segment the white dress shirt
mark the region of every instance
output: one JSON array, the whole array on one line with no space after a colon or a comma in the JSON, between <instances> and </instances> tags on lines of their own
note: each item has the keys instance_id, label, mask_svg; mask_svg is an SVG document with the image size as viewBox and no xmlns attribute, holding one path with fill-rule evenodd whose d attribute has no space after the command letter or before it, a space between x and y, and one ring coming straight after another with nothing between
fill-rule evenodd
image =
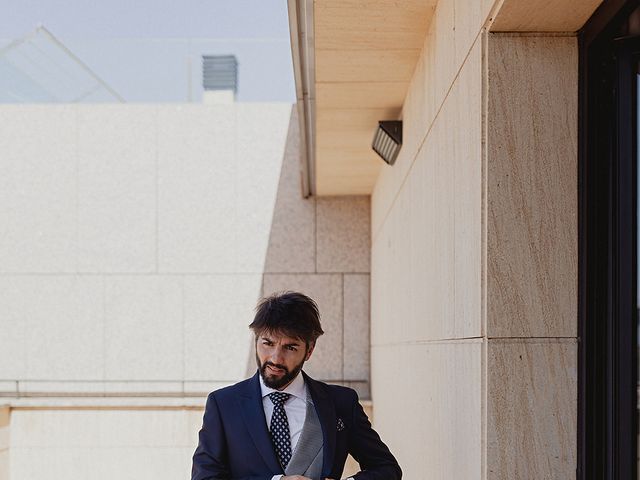
<instances>
[{"instance_id":1,"label":"white dress shirt","mask_svg":"<svg viewBox=\"0 0 640 480\"><path fill-rule=\"evenodd\" d=\"M287 418L291 440L291 451L294 452L303 429L306 416L306 411L307 389L302 375L298 374L294 380L284 389L280 392L291 395L284 405L284 407ZM260 376L260 381L263 407L266 419L267 427L269 430L274 407L273 403L268 395L279 390L272 389L266 386L263 381L262 376Z\"/></svg>"},{"instance_id":2,"label":"white dress shirt","mask_svg":"<svg viewBox=\"0 0 640 480\"><path fill-rule=\"evenodd\" d=\"M298 374L294 380L284 389L280 391L292 395L284 405L285 412L287 417L291 439L291 451L294 452L303 429L306 417L308 390L303 375ZM260 382L263 406L268 430L269 430L274 407L273 403L268 395L274 392L279 391L266 386L260 375ZM278 480L284 476L279 474L273 476L271 480ZM351 477L346 480L353 480Z\"/></svg>"}]
</instances>

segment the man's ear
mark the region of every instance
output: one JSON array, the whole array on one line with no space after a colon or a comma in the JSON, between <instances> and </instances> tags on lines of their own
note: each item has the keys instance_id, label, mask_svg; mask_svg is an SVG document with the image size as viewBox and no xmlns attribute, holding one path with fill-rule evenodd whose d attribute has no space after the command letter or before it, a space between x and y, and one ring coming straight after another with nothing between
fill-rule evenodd
<instances>
[{"instance_id":1,"label":"man's ear","mask_svg":"<svg viewBox=\"0 0 640 480\"><path fill-rule=\"evenodd\" d=\"M312 354L315 346L315 342L310 342L305 358L305 361L308 361Z\"/></svg>"}]
</instances>

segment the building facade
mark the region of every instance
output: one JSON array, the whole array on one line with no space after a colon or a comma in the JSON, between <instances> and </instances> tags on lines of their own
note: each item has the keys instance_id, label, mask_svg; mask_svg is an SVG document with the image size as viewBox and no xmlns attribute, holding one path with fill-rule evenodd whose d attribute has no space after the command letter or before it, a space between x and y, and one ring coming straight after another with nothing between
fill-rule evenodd
<instances>
[{"instance_id":1,"label":"building facade","mask_svg":"<svg viewBox=\"0 0 640 480\"><path fill-rule=\"evenodd\" d=\"M290 2L299 101L306 144L310 191L316 195L362 193L372 195L371 382L376 425L399 458L407 478L524 479L635 478L636 413L636 254L632 253L638 227L634 216L636 143L623 144L605 135L605 124L633 131L638 122L628 110L626 118L614 112L586 135L587 110L595 118L602 112L586 105L584 85L587 43L606 35L614 42L637 36L635 2L565 1L476 1L441 0L430 2ZM629 168L602 175L590 172L589 185L619 178L628 197L594 197L584 190L589 138L624 159ZM402 147L394 165L385 165L370 149L378 121L402 120ZM628 60L620 83L611 86L610 96L626 88L628 105L635 105L637 65ZM619 51L609 44L604 51L620 59ZM637 46L624 53L637 63ZM602 95L598 107L617 101ZM619 228L608 236L608 224ZM596 263L600 271L585 268Z\"/></svg>"},{"instance_id":2,"label":"building facade","mask_svg":"<svg viewBox=\"0 0 640 480\"><path fill-rule=\"evenodd\" d=\"M0 478L14 480L34 478L188 478L207 393L252 375L256 367L249 326L256 302L262 295L281 290L301 290L318 300L326 331L306 369L316 378L353 386L365 401L369 399L369 301L370 201L367 196L305 199L300 195L298 122L291 104L231 104L85 105L0 105L2 202L0 250L0 405Z\"/></svg>"},{"instance_id":3,"label":"building facade","mask_svg":"<svg viewBox=\"0 0 640 480\"><path fill-rule=\"evenodd\" d=\"M326 332L307 370L315 378L353 386L373 410L374 425L399 460L407 479L627 479L636 477L637 287L637 121L638 7L631 1L463 0L413 1L289 0L289 12L298 104L291 105L2 106L0 177L3 208L0 242L0 359L0 478L173 478L187 475L206 392L249 376L254 368L252 341L247 328L256 299L277 290L298 289L318 299ZM386 165L371 151L371 139L380 120L403 121L402 149L394 165Z\"/></svg>"}]
</instances>

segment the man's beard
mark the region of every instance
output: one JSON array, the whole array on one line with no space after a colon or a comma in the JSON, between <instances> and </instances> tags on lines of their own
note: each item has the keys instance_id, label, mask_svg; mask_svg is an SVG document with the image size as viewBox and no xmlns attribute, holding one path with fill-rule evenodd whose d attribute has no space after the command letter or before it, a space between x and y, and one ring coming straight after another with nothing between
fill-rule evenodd
<instances>
[{"instance_id":1,"label":"man's beard","mask_svg":"<svg viewBox=\"0 0 640 480\"><path fill-rule=\"evenodd\" d=\"M283 365L279 364L275 364L267 360L262 366L259 358L256 352L256 360L259 371L265 385L270 388L278 390L289 384L300 372L305 362L304 360L290 371ZM266 374L266 369L269 365L276 368L282 369L285 373L280 377L273 377L269 378Z\"/></svg>"}]
</instances>

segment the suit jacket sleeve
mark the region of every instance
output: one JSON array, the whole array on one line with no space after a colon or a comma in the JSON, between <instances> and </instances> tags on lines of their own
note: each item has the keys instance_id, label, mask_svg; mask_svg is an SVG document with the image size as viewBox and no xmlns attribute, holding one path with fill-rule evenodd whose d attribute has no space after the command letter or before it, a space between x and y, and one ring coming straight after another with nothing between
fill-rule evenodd
<instances>
[{"instance_id":1,"label":"suit jacket sleeve","mask_svg":"<svg viewBox=\"0 0 640 480\"><path fill-rule=\"evenodd\" d=\"M395 458L387 447L382 441L376 431L372 427L367 416L358 400L356 393L353 408L353 426L351 430L350 447L349 452L359 464L362 470L352 477L356 480L400 480L402 476L402 472Z\"/></svg>"},{"instance_id":2,"label":"suit jacket sleeve","mask_svg":"<svg viewBox=\"0 0 640 480\"><path fill-rule=\"evenodd\" d=\"M226 441L222 422L219 409L214 395L212 392L208 397L204 414L202 427L199 433L199 443L193 456L192 473L191 480L230 479L230 474L228 464L228 458Z\"/></svg>"}]
</instances>

